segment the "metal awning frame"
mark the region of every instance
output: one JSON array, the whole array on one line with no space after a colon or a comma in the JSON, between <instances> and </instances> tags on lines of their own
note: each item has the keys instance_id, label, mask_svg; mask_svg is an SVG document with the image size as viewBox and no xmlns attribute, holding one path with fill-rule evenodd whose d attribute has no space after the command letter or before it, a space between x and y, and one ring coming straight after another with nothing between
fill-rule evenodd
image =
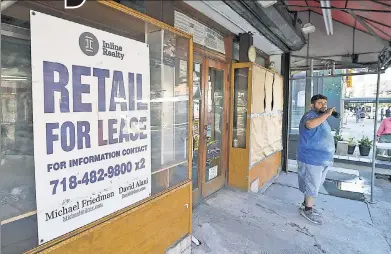
<instances>
[{"instance_id":1,"label":"metal awning frame","mask_svg":"<svg viewBox=\"0 0 391 254\"><path fill-rule=\"evenodd\" d=\"M372 69L375 71L377 70L374 67L375 64L377 67L377 62L365 64L355 63L351 62L341 61L325 57L314 57L295 55L291 55L291 58L296 58L300 59L313 60L323 62L327 62L327 65L331 65L329 66L336 65L337 69L342 69L363 68L367 68ZM297 68L301 70L307 66L300 65ZM291 69L296 69L296 67L291 67ZM307 65L308 69L309 69L309 65ZM340 57L344 57L344 56L338 56ZM349 57L350 56L346 56L345 57ZM316 68L320 69L317 67L316 67Z\"/></svg>"},{"instance_id":2,"label":"metal awning frame","mask_svg":"<svg viewBox=\"0 0 391 254\"><path fill-rule=\"evenodd\" d=\"M379 55L378 59L377 70L376 72L353 73L341 74L337 74L326 76L313 76L313 75L306 77L301 77L295 78L291 77L290 80L310 79L312 84L312 80L316 78L338 77L349 76L355 76L371 74L377 74L376 96L375 105L375 112L378 112L380 100L379 96L380 84L380 78L381 74L385 72L385 71L391 64L391 48L386 46ZM372 157L372 163L371 186L371 192L370 203L375 203L374 198L375 177L376 161L376 155L377 133L377 128L378 114L375 114L374 124L373 129L373 133L372 150L373 148ZM310 72L308 73L313 73L313 65L311 63Z\"/></svg>"}]
</instances>

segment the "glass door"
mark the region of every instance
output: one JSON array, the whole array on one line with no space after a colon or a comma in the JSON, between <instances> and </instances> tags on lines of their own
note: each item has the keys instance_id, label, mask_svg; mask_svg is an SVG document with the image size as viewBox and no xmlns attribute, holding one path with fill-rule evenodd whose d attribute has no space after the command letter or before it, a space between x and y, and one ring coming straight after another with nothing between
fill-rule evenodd
<instances>
[{"instance_id":1,"label":"glass door","mask_svg":"<svg viewBox=\"0 0 391 254\"><path fill-rule=\"evenodd\" d=\"M210 195L224 186L226 179L226 173L228 162L228 150L227 146L228 138L223 138L228 136L228 106L229 90L227 86L227 65L211 60L203 58L199 61L195 58L193 80L193 175L193 203L196 204L201 199Z\"/></svg>"},{"instance_id":2,"label":"glass door","mask_svg":"<svg viewBox=\"0 0 391 254\"><path fill-rule=\"evenodd\" d=\"M205 138L206 148L206 155L204 180L205 184L203 190L203 196L207 196L222 187L225 182L225 168L223 158L228 159L224 155L225 149L222 147L228 142L224 142L222 138L223 136L226 129L224 124L225 116L224 111L226 107L224 107L224 82L225 70L222 68L218 68L209 66L208 71L208 80L205 91L205 114L207 119L205 124L206 134Z\"/></svg>"},{"instance_id":3,"label":"glass door","mask_svg":"<svg viewBox=\"0 0 391 254\"><path fill-rule=\"evenodd\" d=\"M199 57L197 59L195 56L195 61L193 64L193 129L192 127L193 135L193 141L192 164L192 181L193 199L193 203L196 204L200 201L201 197L201 186L200 177L199 161L203 158L200 158L200 153L202 156L202 147L200 147L200 136L204 135L201 126L203 126L203 114L201 109L203 108L202 99L203 94L202 79L202 75L203 59Z\"/></svg>"}]
</instances>

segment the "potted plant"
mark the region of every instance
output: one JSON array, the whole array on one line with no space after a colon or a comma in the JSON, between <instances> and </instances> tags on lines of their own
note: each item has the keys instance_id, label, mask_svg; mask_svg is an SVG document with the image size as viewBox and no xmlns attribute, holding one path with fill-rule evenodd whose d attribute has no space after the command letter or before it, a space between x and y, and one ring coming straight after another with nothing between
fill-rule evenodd
<instances>
[{"instance_id":1,"label":"potted plant","mask_svg":"<svg viewBox=\"0 0 391 254\"><path fill-rule=\"evenodd\" d=\"M337 147L337 145L339 141L343 141L343 139L342 135L337 134L335 135L334 136L335 150Z\"/></svg>"},{"instance_id":2,"label":"potted plant","mask_svg":"<svg viewBox=\"0 0 391 254\"><path fill-rule=\"evenodd\" d=\"M348 143L348 154L354 154L355 149L357 145L357 142L353 139L355 138L350 137L352 138L349 138Z\"/></svg>"},{"instance_id":3,"label":"potted plant","mask_svg":"<svg viewBox=\"0 0 391 254\"><path fill-rule=\"evenodd\" d=\"M363 137L362 139L358 141L359 145L359 149L361 157L362 156L368 156L370 151L372 147L372 141L367 137Z\"/></svg>"}]
</instances>

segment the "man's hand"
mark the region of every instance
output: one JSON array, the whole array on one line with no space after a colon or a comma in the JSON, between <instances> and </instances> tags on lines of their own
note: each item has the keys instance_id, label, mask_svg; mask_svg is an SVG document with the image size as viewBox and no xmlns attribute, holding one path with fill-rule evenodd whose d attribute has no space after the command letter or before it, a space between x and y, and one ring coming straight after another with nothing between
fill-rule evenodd
<instances>
[{"instance_id":1,"label":"man's hand","mask_svg":"<svg viewBox=\"0 0 391 254\"><path fill-rule=\"evenodd\" d=\"M329 116L336 110L335 106L334 108L327 109L326 112L318 117L308 120L307 120L305 124L306 128L311 129L318 127L321 124L326 121Z\"/></svg>"},{"instance_id":2,"label":"man's hand","mask_svg":"<svg viewBox=\"0 0 391 254\"><path fill-rule=\"evenodd\" d=\"M334 106L333 108L331 108L327 109L326 114L329 116L331 116L334 111L335 113L336 109Z\"/></svg>"}]
</instances>

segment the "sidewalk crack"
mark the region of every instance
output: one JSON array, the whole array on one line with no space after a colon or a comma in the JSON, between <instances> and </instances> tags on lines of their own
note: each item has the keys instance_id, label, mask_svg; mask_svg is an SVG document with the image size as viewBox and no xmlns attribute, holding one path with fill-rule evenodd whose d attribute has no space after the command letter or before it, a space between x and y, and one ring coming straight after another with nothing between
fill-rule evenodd
<instances>
[{"instance_id":1,"label":"sidewalk crack","mask_svg":"<svg viewBox=\"0 0 391 254\"><path fill-rule=\"evenodd\" d=\"M318 248L322 253L326 253L326 250L323 249L321 245L316 238L315 235L311 234L308 228L306 227L301 227L297 224L292 222L287 224L291 226L291 227L296 228L296 231L300 233L301 233L310 237L314 240L314 247Z\"/></svg>"},{"instance_id":2,"label":"sidewalk crack","mask_svg":"<svg viewBox=\"0 0 391 254\"><path fill-rule=\"evenodd\" d=\"M365 202L368 210L369 214L372 224L373 226L374 224L374 223L371 212L369 206L368 202Z\"/></svg>"},{"instance_id":3,"label":"sidewalk crack","mask_svg":"<svg viewBox=\"0 0 391 254\"><path fill-rule=\"evenodd\" d=\"M391 252L391 239L389 240L386 234L383 233L381 229L378 228L375 224L372 216L371 211L369 207L369 204L370 203L366 202L367 207L370 217L370 218L372 222L372 227L374 227L380 234L384 239L388 245L390 249Z\"/></svg>"},{"instance_id":4,"label":"sidewalk crack","mask_svg":"<svg viewBox=\"0 0 391 254\"><path fill-rule=\"evenodd\" d=\"M266 207L258 203L255 204L255 205L262 208L266 210L266 212L271 213L269 214L274 214L282 218L286 219L287 218L279 214L275 211L272 209Z\"/></svg>"}]
</instances>

